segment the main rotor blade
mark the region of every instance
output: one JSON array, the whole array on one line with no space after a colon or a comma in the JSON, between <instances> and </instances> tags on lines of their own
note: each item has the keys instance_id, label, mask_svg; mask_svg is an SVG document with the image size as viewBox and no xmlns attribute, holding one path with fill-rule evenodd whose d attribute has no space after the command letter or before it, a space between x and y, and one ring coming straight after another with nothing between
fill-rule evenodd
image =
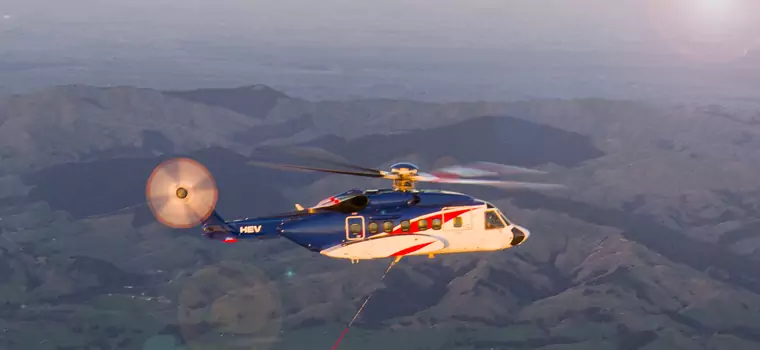
<instances>
[{"instance_id":1,"label":"main rotor blade","mask_svg":"<svg viewBox=\"0 0 760 350\"><path fill-rule=\"evenodd\" d=\"M358 176L378 178L384 178L386 175L379 173L364 173L360 172L331 169L311 167L295 165L274 163L269 162L255 161L250 161L246 164L255 165L288 170L322 172L340 174Z\"/></svg>"},{"instance_id":2,"label":"main rotor blade","mask_svg":"<svg viewBox=\"0 0 760 350\"><path fill-rule=\"evenodd\" d=\"M421 182L453 184L485 185L505 189L534 189L539 190L562 189L566 188L566 186L558 184L535 183L500 180L467 179L446 178L419 176L415 180Z\"/></svg>"},{"instance_id":3,"label":"main rotor blade","mask_svg":"<svg viewBox=\"0 0 760 350\"><path fill-rule=\"evenodd\" d=\"M322 149L314 147L308 147L291 146L287 147L283 147L273 148L274 150L278 150L288 154L307 159L343 167L349 168L360 171L371 173L385 174L385 172L380 170L349 163L341 157L337 155Z\"/></svg>"},{"instance_id":4,"label":"main rotor blade","mask_svg":"<svg viewBox=\"0 0 760 350\"><path fill-rule=\"evenodd\" d=\"M430 173L438 177L445 178L464 178L481 177L501 175L518 174L546 174L546 172L538 170L530 169L516 166L500 164L491 162L475 162L461 165L455 165L433 170Z\"/></svg>"}]
</instances>

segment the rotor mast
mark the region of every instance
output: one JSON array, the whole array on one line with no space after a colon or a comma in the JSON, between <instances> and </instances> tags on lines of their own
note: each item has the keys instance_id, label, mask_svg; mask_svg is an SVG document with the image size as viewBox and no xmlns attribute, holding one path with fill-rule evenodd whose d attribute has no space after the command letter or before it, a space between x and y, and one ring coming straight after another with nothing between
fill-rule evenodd
<instances>
[{"instance_id":1,"label":"rotor mast","mask_svg":"<svg viewBox=\"0 0 760 350\"><path fill-rule=\"evenodd\" d=\"M399 177L401 178L394 179L393 182L393 189L396 191L407 192L411 191L415 189L415 185L414 187L415 181L412 179L407 178L403 177Z\"/></svg>"}]
</instances>

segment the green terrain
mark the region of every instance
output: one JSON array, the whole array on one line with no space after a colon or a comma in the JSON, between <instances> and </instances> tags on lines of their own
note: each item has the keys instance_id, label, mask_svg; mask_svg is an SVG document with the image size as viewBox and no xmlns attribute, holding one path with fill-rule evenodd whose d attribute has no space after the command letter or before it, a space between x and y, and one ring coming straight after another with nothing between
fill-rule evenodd
<instances>
[{"instance_id":1,"label":"green terrain","mask_svg":"<svg viewBox=\"0 0 760 350\"><path fill-rule=\"evenodd\" d=\"M148 349L330 349L368 293L378 290L339 348L343 349L625 349L756 349L760 344L760 275L754 267L758 263L760 206L758 186L760 133L752 110L721 106L672 106L592 99L437 104L398 100L310 101L289 97L265 86L169 93L148 89L65 86L0 99L0 349ZM244 165L261 150L282 144L316 147L354 163L383 168L404 159L426 168L457 162L490 161L548 170L550 174L528 180L565 183L569 190L549 193L514 192L459 186L446 189L466 192L496 203L511 219L532 230L532 238L518 248L501 252L404 259L379 283L390 261L368 261L354 265L313 254L285 240L225 244L204 239L198 229L173 230L156 223L145 203L144 186L151 169L168 157L187 154L210 168L220 187L219 212L228 219L288 211L351 188L388 186L381 181L302 173L287 173Z\"/></svg>"}]
</instances>

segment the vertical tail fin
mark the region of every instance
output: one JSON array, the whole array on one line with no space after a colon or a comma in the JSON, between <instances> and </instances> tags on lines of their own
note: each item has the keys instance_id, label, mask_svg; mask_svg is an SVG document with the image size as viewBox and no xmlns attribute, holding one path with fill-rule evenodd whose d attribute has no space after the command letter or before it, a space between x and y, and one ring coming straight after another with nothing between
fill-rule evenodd
<instances>
[{"instance_id":1,"label":"vertical tail fin","mask_svg":"<svg viewBox=\"0 0 760 350\"><path fill-rule=\"evenodd\" d=\"M239 234L228 224L224 220L217 212L215 209L211 214L203 223L203 232L206 237L213 239L220 239L225 240L230 237L233 238Z\"/></svg>"}]
</instances>

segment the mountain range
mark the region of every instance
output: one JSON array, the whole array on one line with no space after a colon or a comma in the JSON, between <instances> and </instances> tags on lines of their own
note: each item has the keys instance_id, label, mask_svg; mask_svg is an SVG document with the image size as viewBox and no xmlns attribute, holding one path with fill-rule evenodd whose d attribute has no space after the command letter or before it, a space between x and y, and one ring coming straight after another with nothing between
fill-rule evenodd
<instances>
[{"instance_id":1,"label":"mountain range","mask_svg":"<svg viewBox=\"0 0 760 350\"><path fill-rule=\"evenodd\" d=\"M759 256L760 188L754 176L760 171L758 110L733 106L671 105L599 99L437 103L382 99L311 101L289 96L264 85L187 91L161 91L123 86L108 88L69 85L0 98L0 330L0 349L317 349L331 346L369 292L378 289L340 348L383 349L755 349L760 343L760 275L753 267ZM546 170L549 174L527 179L566 184L568 190L549 192L512 192L467 186L437 186L487 199L533 233L529 241L517 248L499 252L404 259L379 283L389 261L370 261L354 265L317 256L284 240L227 245L204 239L198 229L172 230L157 223L145 203L145 182L154 166L173 156L189 156L209 167L220 189L218 210L228 219L290 211L295 203L309 204L346 189L389 186L382 181L251 167L245 163L281 146L312 147L358 164L384 169L395 161L408 160L425 169L472 161L489 161Z\"/></svg>"}]
</instances>

